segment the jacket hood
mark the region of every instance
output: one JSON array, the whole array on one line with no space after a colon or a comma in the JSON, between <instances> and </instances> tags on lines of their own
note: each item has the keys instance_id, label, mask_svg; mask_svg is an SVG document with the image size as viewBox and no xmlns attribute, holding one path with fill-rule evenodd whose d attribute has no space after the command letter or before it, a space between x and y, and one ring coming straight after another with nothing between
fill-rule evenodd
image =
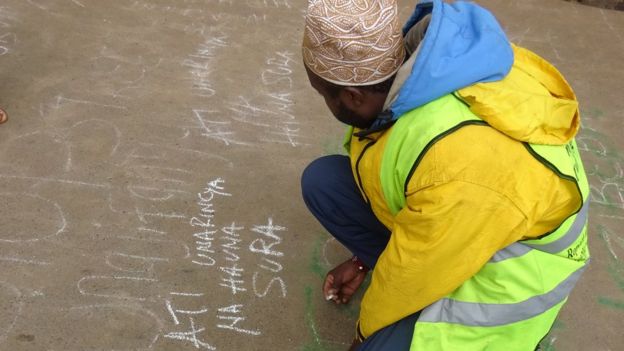
<instances>
[{"instance_id":1,"label":"jacket hood","mask_svg":"<svg viewBox=\"0 0 624 351\"><path fill-rule=\"evenodd\" d=\"M411 71L389 108L393 121L406 112L459 89L481 82L497 81L506 76L513 64L513 52L504 32L492 14L478 5L468 2L458 1L450 4L439 0L420 2L402 30L405 36L415 24L427 17L429 21L424 36L412 58Z\"/></svg>"},{"instance_id":2,"label":"jacket hood","mask_svg":"<svg viewBox=\"0 0 624 351\"><path fill-rule=\"evenodd\" d=\"M476 84L458 91L457 95L469 105L472 112L479 116L491 126L514 139L535 144L560 145L567 143L576 135L580 126L580 119L576 97L572 89L557 69L542 58L528 50L514 46L515 59L514 64L509 74L502 81Z\"/></svg>"},{"instance_id":3,"label":"jacket hood","mask_svg":"<svg viewBox=\"0 0 624 351\"><path fill-rule=\"evenodd\" d=\"M398 72L382 113L368 131L383 129L407 112L452 92L469 105L472 112L496 129L514 139L535 144L560 145L569 142L576 134L580 126L580 120L576 96L567 82L557 69L542 58L528 50L512 45L493 15L483 8L468 2L458 1L451 4L436 0L429 0L418 4L414 12L403 28L407 52L412 54Z\"/></svg>"}]
</instances>

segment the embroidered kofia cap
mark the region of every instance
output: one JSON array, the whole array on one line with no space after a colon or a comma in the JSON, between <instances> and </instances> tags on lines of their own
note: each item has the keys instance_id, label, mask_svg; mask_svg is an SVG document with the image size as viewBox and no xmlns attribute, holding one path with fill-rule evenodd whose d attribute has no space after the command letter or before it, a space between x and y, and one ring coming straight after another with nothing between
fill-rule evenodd
<instances>
[{"instance_id":1,"label":"embroidered kofia cap","mask_svg":"<svg viewBox=\"0 0 624 351\"><path fill-rule=\"evenodd\" d=\"M386 80L398 70L403 62L405 54L401 29L399 25L396 0L309 0L302 47L304 63L311 71L320 77L335 84L346 86L372 85Z\"/></svg>"}]
</instances>

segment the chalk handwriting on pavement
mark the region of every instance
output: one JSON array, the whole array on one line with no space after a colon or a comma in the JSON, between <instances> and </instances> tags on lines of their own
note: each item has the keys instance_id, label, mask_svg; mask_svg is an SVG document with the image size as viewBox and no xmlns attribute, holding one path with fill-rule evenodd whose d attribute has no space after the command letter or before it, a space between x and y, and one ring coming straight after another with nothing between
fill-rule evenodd
<instances>
[{"instance_id":1,"label":"chalk handwriting on pavement","mask_svg":"<svg viewBox=\"0 0 624 351\"><path fill-rule=\"evenodd\" d=\"M208 182L202 191L197 194L199 213L190 219L189 223L193 233L189 239L195 243L195 254L191 259L194 264L218 276L214 289L220 289L231 296L229 305L215 305L214 299L208 299L203 291L172 292L170 298L164 301L174 327L163 336L166 338L186 342L199 349L216 350L215 342L210 340L210 331L216 328L251 337L261 335L262 331L247 322L244 301L249 299L249 280L255 298L287 298L287 286L281 275L283 267L279 260L285 254L278 248L283 239L279 234L287 229L273 223L273 218L268 218L266 224L254 225L249 230L234 221L223 220L224 215L218 212L217 203L232 196L225 187L225 179L217 178ZM242 260L249 251L257 263L251 267L245 265ZM201 324L200 317L205 321L210 313L215 316L214 325ZM199 307L189 309L180 306L200 303ZM247 251L242 247L245 242L249 242ZM218 223L229 223L222 226ZM254 272L250 277L249 271Z\"/></svg>"},{"instance_id":2,"label":"chalk handwriting on pavement","mask_svg":"<svg viewBox=\"0 0 624 351\"><path fill-rule=\"evenodd\" d=\"M8 54L17 41L17 36L11 31L12 23L15 21L16 15L13 10L6 6L0 6L0 56Z\"/></svg>"},{"instance_id":3,"label":"chalk handwriting on pavement","mask_svg":"<svg viewBox=\"0 0 624 351\"><path fill-rule=\"evenodd\" d=\"M267 58L265 67L257 78L266 90L259 96L240 95L235 98L228 98L225 110L218 105L219 92L213 82L212 75L217 66L217 53L227 47L228 37L221 32L215 32L181 63L187 67L192 78L191 92L199 97L205 98L207 103L201 107L193 108L192 112L196 125L195 129L199 129L200 135L228 146L251 146L260 144L284 144L294 147L305 146L298 122L294 114L293 78L294 53L287 51L279 51Z\"/></svg>"},{"instance_id":4,"label":"chalk handwriting on pavement","mask_svg":"<svg viewBox=\"0 0 624 351\"><path fill-rule=\"evenodd\" d=\"M122 0L119 18L98 18L98 32L86 32L66 40L79 47L58 57L72 59L77 66L39 82L41 87L23 111L25 124L0 142L0 181L4 187L0 194L1 264L9 268L0 282L0 309L6 312L0 319L0 343L16 341L6 337L24 325L64 335L63 327L80 327L79 335L61 341L44 334L36 336L51 349L87 349L146 350L173 344L184 349L224 350L224 335L251 342L275 333L252 312L288 298L284 242L289 229L270 213L261 213L256 220L243 220L224 207L236 202L237 192L227 187L226 179L239 171L227 153L233 148L251 150L258 146L305 147L303 132L296 118L293 74L299 59L284 43L260 53L258 64L245 73L245 83L232 94L222 88L218 68L235 53L232 27L269 24L276 14L292 10L291 0L189 0L168 4L139 0ZM96 19L98 2L78 0L27 0L18 11L0 4L0 57L10 59L30 44L20 36L22 15L46 16L53 23L60 18L79 21L88 10ZM120 28L116 22L136 15L148 25L159 22L165 34L184 35L193 43L188 51L171 50L162 37ZM153 88L162 86L179 91L183 111L167 110L173 116L148 118L162 106L152 108L153 102L166 95ZM49 30L43 48L53 47L61 35ZM205 280L200 285L183 275L198 271ZM57 324L38 318L41 307ZM23 271L36 278L24 282L19 275ZM127 331L133 338L117 337ZM68 294L61 302L55 294Z\"/></svg>"},{"instance_id":5,"label":"chalk handwriting on pavement","mask_svg":"<svg viewBox=\"0 0 624 351\"><path fill-rule=\"evenodd\" d=\"M577 139L579 150L586 152L585 165L590 182L590 199L592 204L591 213L596 218L595 223L597 234L591 236L602 239L610 255L607 259L607 272L611 277L621 293L618 298L599 296L597 302L606 307L624 311L624 263L622 259L624 255L624 238L621 229L624 224L624 173L621 152L612 146L612 141L593 126L599 119L607 117L603 111L595 109L588 111L584 111L584 125Z\"/></svg>"},{"instance_id":6,"label":"chalk handwriting on pavement","mask_svg":"<svg viewBox=\"0 0 624 351\"><path fill-rule=\"evenodd\" d=\"M195 256L191 260L196 265L210 269L218 268L220 276L219 285L234 295L248 291L245 270L240 259L245 253L241 247L244 242L249 241L248 250L255 256L257 263L253 269L251 283L254 294L258 297L265 297L270 291L275 291L274 295L284 298L287 294L286 284L279 274L283 271L283 266L279 261L285 254L279 249L282 239L280 233L287 230L285 227L274 224L272 218L268 218L266 224L254 225L248 230L244 226L232 221L225 221L225 225L216 224L223 220L217 217L217 210L214 204L215 197L230 197L224 186L225 181L220 177L207 183L206 187L198 195L199 214L191 218L189 222L193 231L191 239L195 244ZM245 231L249 234L244 236Z\"/></svg>"}]
</instances>

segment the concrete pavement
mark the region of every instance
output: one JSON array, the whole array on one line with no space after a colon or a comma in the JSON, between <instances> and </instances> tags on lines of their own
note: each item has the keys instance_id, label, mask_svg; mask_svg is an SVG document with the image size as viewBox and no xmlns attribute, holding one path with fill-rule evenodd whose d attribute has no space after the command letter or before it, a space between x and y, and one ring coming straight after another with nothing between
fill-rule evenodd
<instances>
[{"instance_id":1,"label":"concrete pavement","mask_svg":"<svg viewBox=\"0 0 624 351\"><path fill-rule=\"evenodd\" d=\"M338 308L323 301L319 288L325 272L347 255L309 215L299 195L299 175L307 163L319 155L339 152L343 127L330 116L322 101L307 85L299 50L306 1L300 0L4 0L0 5L0 105L10 113L10 121L0 126L0 327L0 350L345 350L350 343L358 304ZM556 65L572 84L582 105L583 128L578 138L592 186L590 237L592 264L573 293L544 347L548 350L624 350L624 176L623 166L624 14L557 0L482 0L483 5L493 10L515 43L530 48ZM410 12L413 1L400 1L404 17Z\"/></svg>"}]
</instances>

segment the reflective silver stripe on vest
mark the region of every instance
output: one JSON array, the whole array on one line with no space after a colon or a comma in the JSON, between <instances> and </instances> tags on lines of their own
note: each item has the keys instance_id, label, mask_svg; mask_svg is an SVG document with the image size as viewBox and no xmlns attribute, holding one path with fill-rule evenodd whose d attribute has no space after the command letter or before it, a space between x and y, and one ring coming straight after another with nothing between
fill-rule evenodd
<instances>
[{"instance_id":1,"label":"reflective silver stripe on vest","mask_svg":"<svg viewBox=\"0 0 624 351\"><path fill-rule=\"evenodd\" d=\"M589 201L586 201L577 215L572 225L565 235L550 243L541 245L539 244L525 244L528 246L540 251L554 254L562 251L574 243L582 233L588 218Z\"/></svg>"},{"instance_id":2,"label":"reflective silver stripe on vest","mask_svg":"<svg viewBox=\"0 0 624 351\"><path fill-rule=\"evenodd\" d=\"M508 259L522 256L532 250L532 248L522 243L516 242L498 251L489 261L490 263L494 263L502 261Z\"/></svg>"},{"instance_id":3,"label":"reflective silver stripe on vest","mask_svg":"<svg viewBox=\"0 0 624 351\"><path fill-rule=\"evenodd\" d=\"M424 309L417 322L444 323L455 323L467 326L483 326L488 327L504 325L532 318L541 314L563 301L568 295L580 277L586 266L584 265L569 276L552 290L544 294L535 296L521 302L509 304L501 304L462 302L447 298L442 299Z\"/></svg>"},{"instance_id":4,"label":"reflective silver stripe on vest","mask_svg":"<svg viewBox=\"0 0 624 351\"><path fill-rule=\"evenodd\" d=\"M573 223L566 233L560 238L554 242L542 245L536 244L527 244L520 242L514 243L498 251L489 261L489 263L497 263L508 259L522 256L529 252L532 248L541 251L554 254L560 252L568 247L578 239L584 228L588 217L589 201L586 201L577 215Z\"/></svg>"}]
</instances>

